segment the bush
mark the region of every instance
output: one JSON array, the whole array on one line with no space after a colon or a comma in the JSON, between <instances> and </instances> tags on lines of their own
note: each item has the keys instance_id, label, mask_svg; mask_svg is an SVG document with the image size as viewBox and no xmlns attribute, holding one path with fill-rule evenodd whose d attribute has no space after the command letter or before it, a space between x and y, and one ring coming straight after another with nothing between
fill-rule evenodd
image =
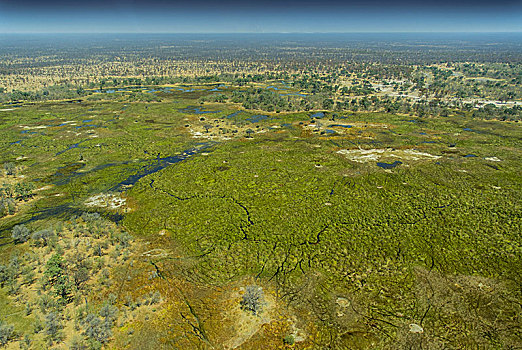
<instances>
[{"instance_id":1,"label":"bush","mask_svg":"<svg viewBox=\"0 0 522 350\"><path fill-rule=\"evenodd\" d=\"M263 291L261 287L253 286L248 286L241 302L241 309L251 311L255 316L261 311L264 300Z\"/></svg>"},{"instance_id":2,"label":"bush","mask_svg":"<svg viewBox=\"0 0 522 350\"><path fill-rule=\"evenodd\" d=\"M34 232L31 236L37 246L47 246L47 245L49 241L54 235L54 233L49 229L45 229Z\"/></svg>"},{"instance_id":3,"label":"bush","mask_svg":"<svg viewBox=\"0 0 522 350\"><path fill-rule=\"evenodd\" d=\"M60 329L62 328L60 316L56 313L55 312L51 312L45 316L45 332L48 337L52 340L55 340L59 338L60 334Z\"/></svg>"},{"instance_id":4,"label":"bush","mask_svg":"<svg viewBox=\"0 0 522 350\"><path fill-rule=\"evenodd\" d=\"M10 279L10 274L7 267L4 265L0 265L0 287L3 287L4 283Z\"/></svg>"},{"instance_id":5,"label":"bush","mask_svg":"<svg viewBox=\"0 0 522 350\"><path fill-rule=\"evenodd\" d=\"M293 345L295 344L295 340L293 335L287 335L283 340L284 343L289 345Z\"/></svg>"},{"instance_id":6,"label":"bush","mask_svg":"<svg viewBox=\"0 0 522 350\"><path fill-rule=\"evenodd\" d=\"M85 335L94 340L103 344L107 342L112 335L111 328L112 324L99 318L96 314L88 314L83 323L85 331Z\"/></svg>"},{"instance_id":7,"label":"bush","mask_svg":"<svg viewBox=\"0 0 522 350\"><path fill-rule=\"evenodd\" d=\"M21 243L26 242L29 238L31 234L30 230L24 225L22 223L21 225L17 225L13 227L12 233L12 237L16 243Z\"/></svg>"},{"instance_id":8,"label":"bush","mask_svg":"<svg viewBox=\"0 0 522 350\"><path fill-rule=\"evenodd\" d=\"M11 325L7 324L0 320L0 346L5 346L14 336L14 327Z\"/></svg>"},{"instance_id":9,"label":"bush","mask_svg":"<svg viewBox=\"0 0 522 350\"><path fill-rule=\"evenodd\" d=\"M14 214L16 211L16 203L14 199L13 198L5 197L1 194L0 201L0 217L1 217Z\"/></svg>"},{"instance_id":10,"label":"bush","mask_svg":"<svg viewBox=\"0 0 522 350\"><path fill-rule=\"evenodd\" d=\"M10 176L14 176L16 172L16 167L14 163L10 162L6 163L4 163L4 169L6 173L6 175Z\"/></svg>"}]
</instances>

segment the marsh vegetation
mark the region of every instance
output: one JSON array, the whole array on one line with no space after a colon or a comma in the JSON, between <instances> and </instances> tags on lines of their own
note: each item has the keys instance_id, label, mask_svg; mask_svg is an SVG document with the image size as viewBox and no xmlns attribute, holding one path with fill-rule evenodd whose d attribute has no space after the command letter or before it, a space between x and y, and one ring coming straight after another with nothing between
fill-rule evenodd
<instances>
[{"instance_id":1,"label":"marsh vegetation","mask_svg":"<svg viewBox=\"0 0 522 350\"><path fill-rule=\"evenodd\" d=\"M500 43L495 51L472 41L461 50L440 48L429 52L408 43L354 44L338 39L321 43L295 41L291 50L277 43L256 49L239 37L238 44L250 49L219 54L219 37L203 51L195 39L176 38L186 46L166 50L153 59L147 54L166 38L157 38L158 42L139 43L141 50L129 51L106 41L106 50L71 49L67 43L51 56L34 47L23 49L12 43L2 48L0 127L1 132L0 221L0 345L8 348L249 349L405 349L515 349L521 345L521 206L520 43Z\"/></svg>"}]
</instances>

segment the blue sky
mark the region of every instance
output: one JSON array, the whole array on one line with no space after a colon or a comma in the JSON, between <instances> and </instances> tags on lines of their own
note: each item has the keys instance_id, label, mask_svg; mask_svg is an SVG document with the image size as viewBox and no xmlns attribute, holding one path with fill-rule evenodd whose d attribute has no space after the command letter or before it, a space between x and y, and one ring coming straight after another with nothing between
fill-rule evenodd
<instances>
[{"instance_id":1,"label":"blue sky","mask_svg":"<svg viewBox=\"0 0 522 350\"><path fill-rule=\"evenodd\" d=\"M281 1L269 0L248 1L228 0L195 0L191 1L161 0L90 0L77 1L71 0L38 1L34 0L0 0L0 33L33 33L37 32L92 33L128 32L133 33L226 33L249 32L259 33L268 32L489 32L522 32L522 1L504 0L493 1L449 0L434 1L412 0L391 1L379 0L300 0Z\"/></svg>"}]
</instances>

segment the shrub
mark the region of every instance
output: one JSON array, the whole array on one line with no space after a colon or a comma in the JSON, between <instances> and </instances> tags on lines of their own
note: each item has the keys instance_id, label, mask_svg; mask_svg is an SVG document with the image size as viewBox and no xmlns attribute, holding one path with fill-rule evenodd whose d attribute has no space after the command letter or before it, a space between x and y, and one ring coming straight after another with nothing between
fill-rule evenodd
<instances>
[{"instance_id":1,"label":"shrub","mask_svg":"<svg viewBox=\"0 0 522 350\"><path fill-rule=\"evenodd\" d=\"M6 163L4 163L4 169L6 173L6 175L10 176L12 175L14 176L16 172L16 167L14 163L10 162Z\"/></svg>"},{"instance_id":2,"label":"shrub","mask_svg":"<svg viewBox=\"0 0 522 350\"><path fill-rule=\"evenodd\" d=\"M241 301L241 305L242 309L250 311L255 315L261 312L262 306L264 302L264 298L263 291L261 287L253 286L247 286L245 293Z\"/></svg>"},{"instance_id":3,"label":"shrub","mask_svg":"<svg viewBox=\"0 0 522 350\"><path fill-rule=\"evenodd\" d=\"M54 312L52 312L46 315L45 316L45 332L49 339L54 340L58 339L60 335L60 331L62 327L61 323L61 319L59 315Z\"/></svg>"},{"instance_id":4,"label":"shrub","mask_svg":"<svg viewBox=\"0 0 522 350\"><path fill-rule=\"evenodd\" d=\"M22 243L27 241L31 235L30 231L25 225L21 224L22 225L17 225L13 227L12 232L12 237L16 243Z\"/></svg>"},{"instance_id":5,"label":"shrub","mask_svg":"<svg viewBox=\"0 0 522 350\"><path fill-rule=\"evenodd\" d=\"M289 345L293 345L295 344L295 340L293 335L288 335L284 337L283 341L284 343Z\"/></svg>"},{"instance_id":6,"label":"shrub","mask_svg":"<svg viewBox=\"0 0 522 350\"><path fill-rule=\"evenodd\" d=\"M11 325L7 324L0 320L0 346L5 346L14 336L14 327Z\"/></svg>"},{"instance_id":7,"label":"shrub","mask_svg":"<svg viewBox=\"0 0 522 350\"><path fill-rule=\"evenodd\" d=\"M112 324L108 322L101 320L97 315L90 313L84 320L83 324L85 331L85 335L94 340L103 344L107 342L112 335L111 328Z\"/></svg>"},{"instance_id":8,"label":"shrub","mask_svg":"<svg viewBox=\"0 0 522 350\"><path fill-rule=\"evenodd\" d=\"M31 236L37 246L47 246L47 245L54 234L50 229L45 229L34 232Z\"/></svg>"}]
</instances>

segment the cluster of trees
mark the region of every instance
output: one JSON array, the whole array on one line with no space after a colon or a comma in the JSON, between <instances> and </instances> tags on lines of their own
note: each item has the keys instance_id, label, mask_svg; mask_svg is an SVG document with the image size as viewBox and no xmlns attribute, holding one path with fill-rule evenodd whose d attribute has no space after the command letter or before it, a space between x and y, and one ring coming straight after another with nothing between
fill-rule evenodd
<instances>
[{"instance_id":1,"label":"cluster of trees","mask_svg":"<svg viewBox=\"0 0 522 350\"><path fill-rule=\"evenodd\" d=\"M276 111L290 111L295 110L296 106L293 102L297 101L295 96L282 96L274 91L258 88L250 88L244 91L234 91L229 101L236 103L241 103L244 109L249 109L264 110L269 112Z\"/></svg>"},{"instance_id":2,"label":"cluster of trees","mask_svg":"<svg viewBox=\"0 0 522 350\"><path fill-rule=\"evenodd\" d=\"M34 334L42 334L49 347L56 342L61 342L68 337L63 331L68 322L72 322L77 333L69 342L69 348L84 349L99 349L111 339L114 323L119 315L119 309L115 306L116 298L111 296L99 305L87 303L88 284L95 284L97 289L108 288L112 285L108 265L120 263L128 259L131 237L95 213L85 213L67 223L60 222L52 226L32 230L27 226L22 224L14 226L10 234L16 245L29 244L33 249L22 255L14 254L6 264L0 264L0 288L6 288L7 293L26 305L26 316L32 314L36 321L34 325ZM21 334L16 334L11 325L0 324L0 345L4 345L13 340L20 339ZM74 304L74 318L65 318L64 308ZM35 286L38 292L36 300L25 289L29 286ZM21 344L29 344L36 339L32 334L26 334L26 339ZM149 296L150 303L159 303L160 295Z\"/></svg>"},{"instance_id":3,"label":"cluster of trees","mask_svg":"<svg viewBox=\"0 0 522 350\"><path fill-rule=\"evenodd\" d=\"M0 217L15 214L19 202L27 201L34 196L34 187L33 183L27 182L18 182L13 184L9 183L4 183L0 189ZM14 177L16 174L16 166L11 162L4 164L5 175L9 177Z\"/></svg>"},{"instance_id":4,"label":"cluster of trees","mask_svg":"<svg viewBox=\"0 0 522 350\"><path fill-rule=\"evenodd\" d=\"M82 86L78 85L64 84L54 85L33 91L30 90L26 91L14 90L11 92L0 92L0 103L23 101L42 101L66 99L74 99L86 96L88 93Z\"/></svg>"},{"instance_id":5,"label":"cluster of trees","mask_svg":"<svg viewBox=\"0 0 522 350\"><path fill-rule=\"evenodd\" d=\"M13 325L5 323L4 321L0 320L0 346L5 346L10 340L14 338L15 334Z\"/></svg>"}]
</instances>

